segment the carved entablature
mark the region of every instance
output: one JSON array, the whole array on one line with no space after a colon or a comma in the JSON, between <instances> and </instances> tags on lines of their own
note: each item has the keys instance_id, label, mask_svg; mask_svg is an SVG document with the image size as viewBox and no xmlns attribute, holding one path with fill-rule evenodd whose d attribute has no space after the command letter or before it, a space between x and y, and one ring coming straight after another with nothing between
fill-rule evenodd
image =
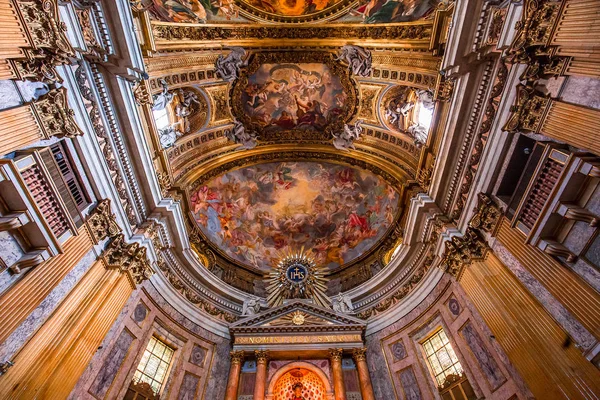
<instances>
[{"instance_id":1,"label":"carved entablature","mask_svg":"<svg viewBox=\"0 0 600 400\"><path fill-rule=\"evenodd\" d=\"M32 103L33 110L39 125L47 138L54 136L61 138L72 138L82 135L83 133L77 124L74 119L74 111L70 109L67 103L67 89L63 87L61 88L52 90L38 100Z\"/></svg>"},{"instance_id":2,"label":"carved entablature","mask_svg":"<svg viewBox=\"0 0 600 400\"><path fill-rule=\"evenodd\" d=\"M486 243L475 229L468 227L463 237L455 236L450 240L445 242L445 251L440 266L459 281L462 276L464 269L474 261L483 260L487 254L489 248Z\"/></svg>"},{"instance_id":3,"label":"carved entablature","mask_svg":"<svg viewBox=\"0 0 600 400\"><path fill-rule=\"evenodd\" d=\"M511 133L521 131L538 133L551 100L548 96L544 96L532 87L523 85L517 85L517 95L515 99L515 103L511 108L511 113L507 123L503 126L503 130Z\"/></svg>"},{"instance_id":4,"label":"carved entablature","mask_svg":"<svg viewBox=\"0 0 600 400\"><path fill-rule=\"evenodd\" d=\"M474 229L480 229L485 232L493 233L497 227L503 212L497 204L487 195L483 193L478 193L478 203L475 209L476 212L469 223L469 226Z\"/></svg>"},{"instance_id":5,"label":"carved entablature","mask_svg":"<svg viewBox=\"0 0 600 400\"><path fill-rule=\"evenodd\" d=\"M123 231L116 221L116 216L112 213L109 199L104 199L99 201L95 209L90 214L87 220L87 224L93 237L97 243L107 238L111 238L116 236Z\"/></svg>"},{"instance_id":6,"label":"carved entablature","mask_svg":"<svg viewBox=\"0 0 600 400\"><path fill-rule=\"evenodd\" d=\"M230 326L230 332L233 338L234 350L251 350L257 348L274 350L283 349L288 350L292 348L298 350L324 350L329 351L330 348L347 348L362 347L364 333L367 325L363 320L327 309L303 300L292 300L283 305L240 320Z\"/></svg>"},{"instance_id":7,"label":"carved entablature","mask_svg":"<svg viewBox=\"0 0 600 400\"><path fill-rule=\"evenodd\" d=\"M119 234L110 242L103 253L102 258L105 261L107 269L114 269L126 274L130 283L134 288L146 280L150 278L154 271L146 255L146 248L136 243L127 244L123 234Z\"/></svg>"}]
</instances>

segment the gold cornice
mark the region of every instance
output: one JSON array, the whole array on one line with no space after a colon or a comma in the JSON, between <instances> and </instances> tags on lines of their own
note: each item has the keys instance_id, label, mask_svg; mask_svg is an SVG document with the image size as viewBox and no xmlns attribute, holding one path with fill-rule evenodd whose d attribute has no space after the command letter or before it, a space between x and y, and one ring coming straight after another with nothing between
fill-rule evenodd
<instances>
[{"instance_id":1,"label":"gold cornice","mask_svg":"<svg viewBox=\"0 0 600 400\"><path fill-rule=\"evenodd\" d=\"M399 182L405 181L409 179L408 173L389 162L373 155L364 153L359 150L369 148L356 141L357 151L347 152L342 153L331 145L317 144L302 144L294 143L267 145L262 145L250 150L242 151L236 151L213 158L202 164L195 167L193 171L181 178L175 185L182 187L187 187L202 177L210 175L210 171L221 168L229 163L244 160L244 167L269 162L275 162L279 159L286 159L295 153L307 153L320 154L324 158L306 158L305 161L331 161L349 165L354 160L367 164L366 168L373 167L378 168L394 177ZM239 167L233 165L234 169Z\"/></svg>"},{"instance_id":2,"label":"gold cornice","mask_svg":"<svg viewBox=\"0 0 600 400\"><path fill-rule=\"evenodd\" d=\"M248 24L186 24L152 21L150 27L152 36L157 50L189 50L215 47L215 41L219 41L224 46L240 46L248 48L259 47L279 47L335 46L340 47L347 44L356 44L365 47L403 48L418 48L429 49L433 25L433 21L420 21L384 24L365 24L361 23L343 24L299 24L292 27L288 24L272 24L268 25Z\"/></svg>"}]
</instances>

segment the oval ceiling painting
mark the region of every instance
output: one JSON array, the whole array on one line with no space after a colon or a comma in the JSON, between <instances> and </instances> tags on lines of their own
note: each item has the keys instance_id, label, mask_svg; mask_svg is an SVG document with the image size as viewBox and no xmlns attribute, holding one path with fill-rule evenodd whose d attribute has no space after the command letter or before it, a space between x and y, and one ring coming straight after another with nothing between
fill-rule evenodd
<instances>
[{"instance_id":1,"label":"oval ceiling painting","mask_svg":"<svg viewBox=\"0 0 600 400\"><path fill-rule=\"evenodd\" d=\"M322 130L339 119L345 108L346 94L338 76L332 74L328 66L320 63L294 64L282 64L262 64L255 73L250 76L241 96L244 110L251 123L260 127L266 131L277 131L293 129L304 130Z\"/></svg>"},{"instance_id":2,"label":"oval ceiling painting","mask_svg":"<svg viewBox=\"0 0 600 400\"><path fill-rule=\"evenodd\" d=\"M352 2L349 0L237 0L237 4L244 10L256 17L260 19L282 22L304 22L324 19L329 19L333 17Z\"/></svg>"},{"instance_id":3,"label":"oval ceiling painting","mask_svg":"<svg viewBox=\"0 0 600 400\"><path fill-rule=\"evenodd\" d=\"M261 164L232 171L216 177L202 185L191 195L191 211L203 234L226 255L230 258L243 264L266 271L273 267L284 254L304 248L318 264L332 269L355 260L369 250L381 239L393 222L398 209L399 195L385 180L370 172L357 168L334 164L317 162L280 162Z\"/></svg>"}]
</instances>

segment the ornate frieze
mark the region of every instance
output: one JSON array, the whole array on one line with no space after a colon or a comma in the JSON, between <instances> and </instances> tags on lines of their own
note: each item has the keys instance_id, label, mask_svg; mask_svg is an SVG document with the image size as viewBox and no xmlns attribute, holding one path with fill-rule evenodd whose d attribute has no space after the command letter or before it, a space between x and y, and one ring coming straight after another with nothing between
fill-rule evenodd
<instances>
[{"instance_id":1,"label":"ornate frieze","mask_svg":"<svg viewBox=\"0 0 600 400\"><path fill-rule=\"evenodd\" d=\"M484 112L484 116L473 139L475 141L470 150L470 154L460 186L456 201L451 213L451 218L455 220L459 219L464 209L470 190L480 166L481 157L497 113L499 102L505 87L509 71L504 58L500 58L498 65L497 74L493 86L487 99Z\"/></svg>"},{"instance_id":2,"label":"ornate frieze","mask_svg":"<svg viewBox=\"0 0 600 400\"><path fill-rule=\"evenodd\" d=\"M211 42L229 40L269 39L273 40L296 39L304 40L313 39L340 39L345 40L349 38L402 41L428 40L431 36L432 22L425 21L419 23L378 25L354 24L315 26L296 26L292 29L275 25L237 25L233 24L227 25L174 25L157 22L152 22L152 33L155 40L179 42L183 40L190 41L207 41Z\"/></svg>"},{"instance_id":3,"label":"ornate frieze","mask_svg":"<svg viewBox=\"0 0 600 400\"><path fill-rule=\"evenodd\" d=\"M108 245L103 253L102 257L106 264L106 269L114 269L126 274L131 284L134 288L145 280L149 279L154 272L146 254L146 248L136 243L127 244L123 234L118 234Z\"/></svg>"},{"instance_id":4,"label":"ornate frieze","mask_svg":"<svg viewBox=\"0 0 600 400\"><path fill-rule=\"evenodd\" d=\"M180 278L169 266L164 260L160 259L158 263L158 266L162 273L167 279L173 287L176 290L184 296L190 302L201 310L218 319L221 319L227 322L234 322L239 318L235 315L225 311L213 305L216 303L211 300L207 300L203 298L192 289L187 286Z\"/></svg>"},{"instance_id":5,"label":"ornate frieze","mask_svg":"<svg viewBox=\"0 0 600 400\"><path fill-rule=\"evenodd\" d=\"M445 251L440 266L458 280L461 278L465 268L474 261L484 259L489 249L486 242L482 239L477 231L468 227L463 237L455 236L450 240L445 242Z\"/></svg>"},{"instance_id":6,"label":"ornate frieze","mask_svg":"<svg viewBox=\"0 0 600 400\"><path fill-rule=\"evenodd\" d=\"M137 218L133 206L134 202L130 199L125 182L109 137L109 133L104 124L99 105L93 92L90 87L91 83L87 77L84 64L80 63L75 71L75 76L79 89L88 109L88 114L101 149L111 175L122 205L127 215L130 225L137 225Z\"/></svg>"},{"instance_id":7,"label":"ornate frieze","mask_svg":"<svg viewBox=\"0 0 600 400\"><path fill-rule=\"evenodd\" d=\"M38 100L31 103L32 108L35 116L41 129L48 139L53 136L60 138L73 138L83 134L73 118L75 112L67 105L67 89L63 87L56 89L51 90Z\"/></svg>"}]
</instances>

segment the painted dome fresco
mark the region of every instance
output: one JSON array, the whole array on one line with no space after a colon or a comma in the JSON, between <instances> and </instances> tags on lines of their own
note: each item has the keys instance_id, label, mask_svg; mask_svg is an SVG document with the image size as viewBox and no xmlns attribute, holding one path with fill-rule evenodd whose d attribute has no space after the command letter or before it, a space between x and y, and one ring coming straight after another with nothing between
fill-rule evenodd
<instances>
[{"instance_id":1,"label":"painted dome fresco","mask_svg":"<svg viewBox=\"0 0 600 400\"><path fill-rule=\"evenodd\" d=\"M371 172L359 168L323 162L287 162L265 163L234 170L213 178L191 192L191 211L197 224L206 238L230 259L259 270L268 271L285 253L303 248L314 258L317 264L333 269L353 261L371 249L385 234L392 224L399 207L399 195L386 181Z\"/></svg>"}]
</instances>

